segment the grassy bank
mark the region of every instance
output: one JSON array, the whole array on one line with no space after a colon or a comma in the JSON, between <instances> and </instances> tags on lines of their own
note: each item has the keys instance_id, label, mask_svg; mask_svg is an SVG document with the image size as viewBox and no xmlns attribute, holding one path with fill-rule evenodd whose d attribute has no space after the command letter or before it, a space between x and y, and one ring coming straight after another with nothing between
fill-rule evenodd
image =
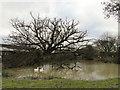
<instances>
[{"instance_id":1,"label":"grassy bank","mask_svg":"<svg viewBox=\"0 0 120 90\"><path fill-rule=\"evenodd\" d=\"M91 81L75 80L63 79L59 79L43 80L31 80L23 79L19 80L21 79L4 78L3 77L2 88L118 88L119 84L118 85L118 80L117 78L104 80Z\"/></svg>"}]
</instances>

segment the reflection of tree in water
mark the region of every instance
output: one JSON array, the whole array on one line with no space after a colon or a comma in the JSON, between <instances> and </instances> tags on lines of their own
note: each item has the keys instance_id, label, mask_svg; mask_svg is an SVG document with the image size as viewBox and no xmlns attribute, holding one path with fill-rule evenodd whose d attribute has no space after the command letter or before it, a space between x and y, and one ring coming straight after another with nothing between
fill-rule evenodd
<instances>
[{"instance_id":1,"label":"reflection of tree in water","mask_svg":"<svg viewBox=\"0 0 120 90\"><path fill-rule=\"evenodd\" d=\"M72 67L70 64L66 63L59 63L61 64L56 63L52 63L52 70L54 68L56 70L65 69L69 70L73 70L77 71L81 70L82 67L76 64L78 63L74 62L72 65Z\"/></svg>"}]
</instances>

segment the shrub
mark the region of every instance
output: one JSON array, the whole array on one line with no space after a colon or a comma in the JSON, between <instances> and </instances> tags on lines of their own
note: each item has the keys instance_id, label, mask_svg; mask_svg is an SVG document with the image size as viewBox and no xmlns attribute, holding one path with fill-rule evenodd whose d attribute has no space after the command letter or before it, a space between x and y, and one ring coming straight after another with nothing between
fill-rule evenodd
<instances>
[{"instance_id":1,"label":"shrub","mask_svg":"<svg viewBox=\"0 0 120 90\"><path fill-rule=\"evenodd\" d=\"M2 76L5 77L14 77L16 75L3 71L2 72Z\"/></svg>"}]
</instances>

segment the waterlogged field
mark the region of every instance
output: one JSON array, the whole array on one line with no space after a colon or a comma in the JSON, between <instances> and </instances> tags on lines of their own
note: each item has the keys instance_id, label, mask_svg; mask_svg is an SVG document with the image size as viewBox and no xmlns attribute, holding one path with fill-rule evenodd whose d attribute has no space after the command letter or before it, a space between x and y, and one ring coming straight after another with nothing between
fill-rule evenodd
<instances>
[{"instance_id":1,"label":"waterlogged field","mask_svg":"<svg viewBox=\"0 0 120 90\"><path fill-rule=\"evenodd\" d=\"M43 79L53 77L63 78L67 79L76 80L102 80L112 78L117 78L118 76L118 64L109 63L105 63L91 62L78 62L76 63L79 67L80 65L80 68L77 68L77 67L72 70L70 69L64 68L66 69L57 69L56 71L56 66L52 67L52 65L48 64L47 64L43 66L39 66L39 67L44 69L44 71L42 72L34 72L34 68L37 68L35 67L31 67L17 68L7 69L4 71L11 73L15 75L15 78L20 78L18 79L24 78L28 78L32 77L40 79ZM75 64L71 63L70 65L71 67Z\"/></svg>"},{"instance_id":2,"label":"waterlogged field","mask_svg":"<svg viewBox=\"0 0 120 90\"><path fill-rule=\"evenodd\" d=\"M15 68L3 70L6 72L12 75L13 76L6 78L5 76L3 79L2 87L5 88L5 87L10 88L29 88L27 87L34 88L116 88L119 86L118 81L118 64L108 63L89 62L77 62L76 65L80 66L80 68L76 68L72 70L70 69L64 68L66 69L56 69L56 66L53 67L51 64L47 64L43 66L39 66L39 67L44 69L43 72L34 72L34 68L36 68L37 67L33 67ZM71 63L70 65L71 67L75 64Z\"/></svg>"}]
</instances>

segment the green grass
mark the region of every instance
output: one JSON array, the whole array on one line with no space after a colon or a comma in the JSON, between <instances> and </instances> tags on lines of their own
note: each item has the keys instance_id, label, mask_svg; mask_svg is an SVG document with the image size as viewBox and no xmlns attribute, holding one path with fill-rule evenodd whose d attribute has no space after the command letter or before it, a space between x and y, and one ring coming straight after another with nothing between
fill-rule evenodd
<instances>
[{"instance_id":1,"label":"green grass","mask_svg":"<svg viewBox=\"0 0 120 90\"><path fill-rule=\"evenodd\" d=\"M33 80L21 79L23 80L17 79L7 78L3 78L2 83L2 88L118 88L118 80L117 78L104 80L91 81L77 80L62 79L58 79L44 80Z\"/></svg>"}]
</instances>

